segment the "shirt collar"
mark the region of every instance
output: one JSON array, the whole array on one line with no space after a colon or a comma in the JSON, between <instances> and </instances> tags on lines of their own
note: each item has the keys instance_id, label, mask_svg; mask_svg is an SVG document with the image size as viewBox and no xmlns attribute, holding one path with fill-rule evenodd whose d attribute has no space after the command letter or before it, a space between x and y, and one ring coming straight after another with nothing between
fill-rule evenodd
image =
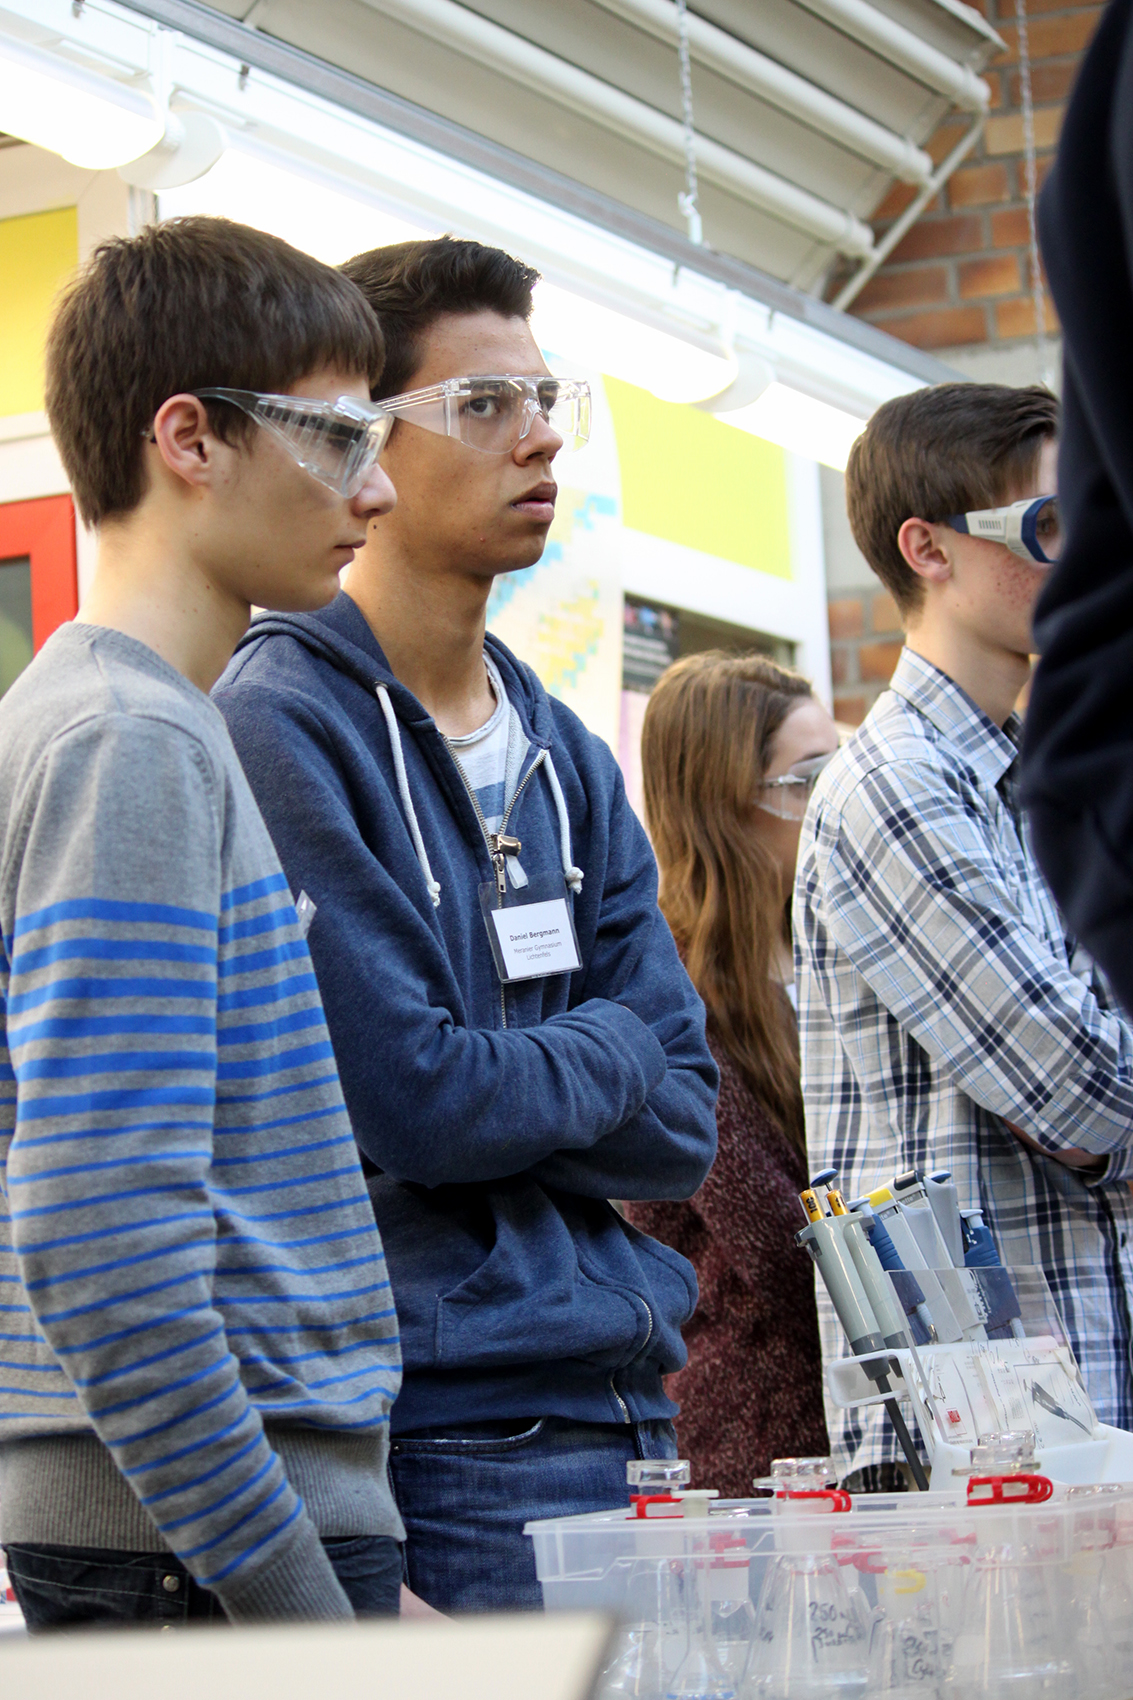
<instances>
[{"instance_id":1,"label":"shirt collar","mask_svg":"<svg viewBox=\"0 0 1133 1700\"><path fill-rule=\"evenodd\" d=\"M954 746L982 780L994 788L1017 757L1020 719L1013 712L1002 729L994 723L950 677L907 647L902 651L889 687L927 719Z\"/></svg>"}]
</instances>

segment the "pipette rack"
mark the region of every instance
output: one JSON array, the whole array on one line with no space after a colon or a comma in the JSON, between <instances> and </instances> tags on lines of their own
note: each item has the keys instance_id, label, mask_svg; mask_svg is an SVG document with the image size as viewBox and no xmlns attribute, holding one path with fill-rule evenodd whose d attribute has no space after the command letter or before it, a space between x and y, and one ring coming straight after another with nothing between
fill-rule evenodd
<instances>
[{"instance_id":1,"label":"pipette rack","mask_svg":"<svg viewBox=\"0 0 1133 1700\"><path fill-rule=\"evenodd\" d=\"M985 1435L1010 1431L1033 1432L1039 1469L1056 1482L1081 1485L1133 1481L1133 1434L1099 1423L1081 1378L1056 1304L1041 1268L1016 1267L1009 1269L942 1269L933 1271L956 1312L991 1314L1005 1275L1010 1279L1019 1307L1011 1326L948 1343L928 1342L885 1353L894 1391L911 1403L931 1471L933 1489L963 1491L970 1467L970 1449ZM862 1366L876 1361L877 1353L829 1361L825 1374L832 1400L842 1408L881 1403L882 1397Z\"/></svg>"}]
</instances>

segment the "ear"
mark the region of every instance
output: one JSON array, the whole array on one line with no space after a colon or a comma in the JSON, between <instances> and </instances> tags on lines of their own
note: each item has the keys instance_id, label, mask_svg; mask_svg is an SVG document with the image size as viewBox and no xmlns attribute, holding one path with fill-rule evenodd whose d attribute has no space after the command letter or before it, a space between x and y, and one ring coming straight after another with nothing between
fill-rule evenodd
<instances>
[{"instance_id":1,"label":"ear","mask_svg":"<svg viewBox=\"0 0 1133 1700\"><path fill-rule=\"evenodd\" d=\"M211 432L205 403L191 394L179 394L166 399L155 416L152 440L164 464L174 476L190 486L203 487L214 482L217 469L218 453L229 449Z\"/></svg>"},{"instance_id":2,"label":"ear","mask_svg":"<svg viewBox=\"0 0 1133 1700\"><path fill-rule=\"evenodd\" d=\"M897 536L898 546L905 561L918 576L930 582L944 582L952 575L952 560L947 541L948 527L929 523L917 518L911 518L902 523Z\"/></svg>"}]
</instances>

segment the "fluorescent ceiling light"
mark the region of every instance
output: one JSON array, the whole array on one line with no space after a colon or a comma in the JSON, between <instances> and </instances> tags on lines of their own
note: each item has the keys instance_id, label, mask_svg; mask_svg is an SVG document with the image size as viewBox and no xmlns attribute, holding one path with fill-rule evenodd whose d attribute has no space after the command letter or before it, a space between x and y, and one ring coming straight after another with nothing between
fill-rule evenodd
<instances>
[{"instance_id":1,"label":"fluorescent ceiling light","mask_svg":"<svg viewBox=\"0 0 1133 1700\"><path fill-rule=\"evenodd\" d=\"M712 353L665 331L544 281L536 287L532 329L541 348L652 392L662 400L691 403L717 395L734 381L737 364L722 353Z\"/></svg>"},{"instance_id":2,"label":"fluorescent ceiling light","mask_svg":"<svg viewBox=\"0 0 1133 1700\"><path fill-rule=\"evenodd\" d=\"M383 210L312 179L300 170L284 168L241 149L235 140L216 165L203 176L185 186L159 192L159 215L162 220L195 213L226 217L272 233L327 264L336 265L358 253L382 245L437 234L390 215Z\"/></svg>"},{"instance_id":3,"label":"fluorescent ceiling light","mask_svg":"<svg viewBox=\"0 0 1133 1700\"><path fill-rule=\"evenodd\" d=\"M778 382L772 382L756 401L737 410L715 412L715 417L765 440L839 470L844 470L852 444L865 428L865 420Z\"/></svg>"},{"instance_id":4,"label":"fluorescent ceiling light","mask_svg":"<svg viewBox=\"0 0 1133 1700\"><path fill-rule=\"evenodd\" d=\"M120 166L153 148L163 138L165 122L146 86L131 87L86 71L60 58L8 40L0 39L0 129L58 155L81 168L100 170Z\"/></svg>"}]
</instances>

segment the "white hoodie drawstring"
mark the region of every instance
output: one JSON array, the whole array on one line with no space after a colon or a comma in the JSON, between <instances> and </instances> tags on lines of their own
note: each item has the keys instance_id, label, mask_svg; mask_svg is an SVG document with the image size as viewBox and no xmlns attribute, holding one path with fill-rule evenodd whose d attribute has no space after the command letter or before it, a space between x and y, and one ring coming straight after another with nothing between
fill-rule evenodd
<instances>
[{"instance_id":1,"label":"white hoodie drawstring","mask_svg":"<svg viewBox=\"0 0 1133 1700\"><path fill-rule=\"evenodd\" d=\"M583 871L573 864L569 818L564 797L551 754L548 750L543 764L555 804L559 823L561 860L565 882L576 895L580 893L584 876Z\"/></svg>"},{"instance_id":2,"label":"white hoodie drawstring","mask_svg":"<svg viewBox=\"0 0 1133 1700\"><path fill-rule=\"evenodd\" d=\"M378 683L376 691L387 725L399 793L420 867L434 907L439 907L442 889L433 875L412 799L404 759L398 721L386 687Z\"/></svg>"},{"instance_id":3,"label":"white hoodie drawstring","mask_svg":"<svg viewBox=\"0 0 1133 1700\"><path fill-rule=\"evenodd\" d=\"M442 889L433 875L412 799L404 759L399 724L386 686L377 684L376 693L386 721L400 797L419 864L434 907L439 907ZM569 818L565 800L551 754L548 749L543 764L556 809L559 826L562 868L566 885L577 895L581 890L584 873L573 862Z\"/></svg>"}]
</instances>

